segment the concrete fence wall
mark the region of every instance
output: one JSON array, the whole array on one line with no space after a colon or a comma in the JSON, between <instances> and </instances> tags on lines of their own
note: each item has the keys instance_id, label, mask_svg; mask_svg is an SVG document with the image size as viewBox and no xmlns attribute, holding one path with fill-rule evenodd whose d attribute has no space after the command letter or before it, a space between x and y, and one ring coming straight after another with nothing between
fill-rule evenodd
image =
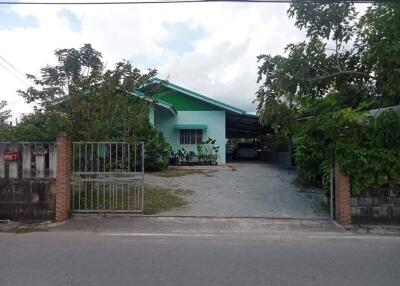
<instances>
[{"instance_id":1,"label":"concrete fence wall","mask_svg":"<svg viewBox=\"0 0 400 286\"><path fill-rule=\"evenodd\" d=\"M375 191L365 190L358 196L351 197L351 182L350 177L340 170L340 168L336 162L335 171L335 198L336 220L339 224L347 225L352 223L352 221L368 221L370 222L377 219L384 221L400 220L400 191L387 190L377 187Z\"/></svg>"},{"instance_id":2,"label":"concrete fence wall","mask_svg":"<svg viewBox=\"0 0 400 286\"><path fill-rule=\"evenodd\" d=\"M55 196L54 181L44 180L12 179L6 179L0 179L0 218L5 219L29 221L34 221L53 220L55 216L55 203L54 205Z\"/></svg>"},{"instance_id":3,"label":"concrete fence wall","mask_svg":"<svg viewBox=\"0 0 400 286\"><path fill-rule=\"evenodd\" d=\"M71 167L71 143L69 137L64 133L59 133L56 143L46 143L49 147L45 157L38 152L43 150L29 148L26 146L41 146L39 142L33 143L27 143L21 144L22 148L15 148L15 152L19 152L20 158L7 164L4 160L3 152L8 150L4 148L0 148L0 212L0 219L6 219L32 221L49 220L62 221L68 219L70 214L70 189ZM33 157L33 165L31 159ZM8 146L4 144L1 146Z\"/></svg>"},{"instance_id":4,"label":"concrete fence wall","mask_svg":"<svg viewBox=\"0 0 400 286\"><path fill-rule=\"evenodd\" d=\"M390 220L395 219L400 220L400 198L399 193L388 192L388 194L382 190L380 195L371 194L367 191L362 193L359 197L355 197L351 198L351 207L352 217L355 219L385 219Z\"/></svg>"}]
</instances>

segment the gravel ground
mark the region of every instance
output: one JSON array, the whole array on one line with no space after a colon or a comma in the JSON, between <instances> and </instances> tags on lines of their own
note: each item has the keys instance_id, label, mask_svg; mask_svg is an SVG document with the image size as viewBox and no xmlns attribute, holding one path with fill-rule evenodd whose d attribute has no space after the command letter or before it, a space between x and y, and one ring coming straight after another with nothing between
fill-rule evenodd
<instances>
[{"instance_id":1,"label":"gravel ground","mask_svg":"<svg viewBox=\"0 0 400 286\"><path fill-rule=\"evenodd\" d=\"M149 185L158 186L174 189L189 189L195 193L184 197L189 202L186 206L159 214L160 215L183 216L241 217L265 217L288 218L328 218L327 209L323 201L322 191L306 189L295 185L293 182L297 175L296 170L260 163L247 162L229 164L233 169L227 168L206 174L193 174L177 177L159 177L148 173L145 177L145 183Z\"/></svg>"}]
</instances>

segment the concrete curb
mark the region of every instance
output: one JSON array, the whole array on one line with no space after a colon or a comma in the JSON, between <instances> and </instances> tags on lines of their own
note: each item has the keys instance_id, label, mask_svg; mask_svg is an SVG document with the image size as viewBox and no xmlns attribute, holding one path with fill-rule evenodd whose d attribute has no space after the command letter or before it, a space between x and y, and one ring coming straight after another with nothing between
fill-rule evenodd
<instances>
[{"instance_id":1,"label":"concrete curb","mask_svg":"<svg viewBox=\"0 0 400 286\"><path fill-rule=\"evenodd\" d=\"M385 235L396 236L400 236L400 226L396 225L353 225L346 227L346 229L353 232L353 233L360 234L368 234Z\"/></svg>"}]
</instances>

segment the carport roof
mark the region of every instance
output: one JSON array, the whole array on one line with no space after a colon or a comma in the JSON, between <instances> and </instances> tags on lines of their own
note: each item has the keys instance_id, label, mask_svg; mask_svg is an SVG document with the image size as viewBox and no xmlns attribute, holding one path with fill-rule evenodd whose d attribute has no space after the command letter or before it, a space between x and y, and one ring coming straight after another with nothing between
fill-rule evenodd
<instances>
[{"instance_id":1,"label":"carport roof","mask_svg":"<svg viewBox=\"0 0 400 286\"><path fill-rule=\"evenodd\" d=\"M260 135L274 132L271 127L265 127L260 124L259 119L257 115L249 114L240 114L228 112L226 114L226 138L230 139L247 138L254 138Z\"/></svg>"}]
</instances>

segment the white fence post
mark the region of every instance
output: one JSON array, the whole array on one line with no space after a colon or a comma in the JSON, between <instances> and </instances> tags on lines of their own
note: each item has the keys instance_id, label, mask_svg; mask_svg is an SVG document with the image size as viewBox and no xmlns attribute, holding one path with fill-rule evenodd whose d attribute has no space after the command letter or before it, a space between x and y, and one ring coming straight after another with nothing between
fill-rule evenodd
<instances>
[{"instance_id":1,"label":"white fence post","mask_svg":"<svg viewBox=\"0 0 400 286\"><path fill-rule=\"evenodd\" d=\"M31 165L32 167L31 160L31 151L30 144L23 144L22 164L22 170L23 178L30 178L31 176Z\"/></svg>"},{"instance_id":2,"label":"white fence post","mask_svg":"<svg viewBox=\"0 0 400 286\"><path fill-rule=\"evenodd\" d=\"M55 144L50 144L49 149L49 176L50 178L54 178L56 177L57 167L57 149Z\"/></svg>"},{"instance_id":3,"label":"white fence post","mask_svg":"<svg viewBox=\"0 0 400 286\"><path fill-rule=\"evenodd\" d=\"M9 178L18 178L18 161L10 161L9 164ZM11 146L10 149L10 151L18 151L18 146Z\"/></svg>"},{"instance_id":4,"label":"white fence post","mask_svg":"<svg viewBox=\"0 0 400 286\"><path fill-rule=\"evenodd\" d=\"M5 150L5 144L1 144L0 142L0 178L4 178L5 176L5 164L3 156L3 154Z\"/></svg>"}]
</instances>

